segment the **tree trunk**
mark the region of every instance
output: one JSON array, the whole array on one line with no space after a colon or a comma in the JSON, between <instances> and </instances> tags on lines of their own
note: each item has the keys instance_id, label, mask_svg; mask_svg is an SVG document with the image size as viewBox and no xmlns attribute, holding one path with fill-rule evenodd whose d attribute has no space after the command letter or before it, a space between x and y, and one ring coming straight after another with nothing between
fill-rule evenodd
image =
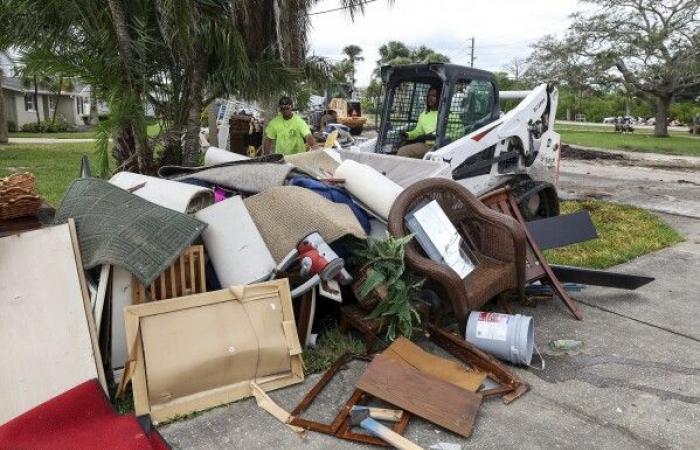
<instances>
[{"instance_id":1,"label":"tree trunk","mask_svg":"<svg viewBox=\"0 0 700 450\"><path fill-rule=\"evenodd\" d=\"M58 88L54 103L54 109L52 117L52 125L55 125L57 111L58 109L58 104L60 97L62 89L63 78L64 77L60 76L58 82Z\"/></svg>"},{"instance_id":2,"label":"tree trunk","mask_svg":"<svg viewBox=\"0 0 700 450\"><path fill-rule=\"evenodd\" d=\"M38 100L38 87L37 76L35 75L33 76L34 94L34 106L36 114L37 126L38 128L40 125L40 121L41 123L40 116Z\"/></svg>"},{"instance_id":3,"label":"tree trunk","mask_svg":"<svg viewBox=\"0 0 700 450\"><path fill-rule=\"evenodd\" d=\"M4 100L4 95L2 91L3 73L0 67L0 144L8 144L8 126L5 107Z\"/></svg>"},{"instance_id":4,"label":"tree trunk","mask_svg":"<svg viewBox=\"0 0 700 450\"><path fill-rule=\"evenodd\" d=\"M217 116L216 99L210 103L209 108L208 114L209 142L210 146L218 147L218 133Z\"/></svg>"},{"instance_id":5,"label":"tree trunk","mask_svg":"<svg viewBox=\"0 0 700 450\"><path fill-rule=\"evenodd\" d=\"M98 111L97 98L94 86L91 86L90 100L89 121L89 125L97 125L99 122L99 116Z\"/></svg>"},{"instance_id":6,"label":"tree trunk","mask_svg":"<svg viewBox=\"0 0 700 450\"><path fill-rule=\"evenodd\" d=\"M670 135L668 133L667 120L672 100L672 96L659 96L657 100L656 119L654 134L657 137L667 137Z\"/></svg>"},{"instance_id":7,"label":"tree trunk","mask_svg":"<svg viewBox=\"0 0 700 450\"><path fill-rule=\"evenodd\" d=\"M112 17L112 21L115 29L120 58L123 64L123 69L126 76L127 86L134 101L139 103L140 113L134 118L130 120L130 127L134 138L133 142L138 164L139 172L144 173L150 173L153 168L153 154L147 142L146 124L143 115L143 96L138 82L133 75L132 70L134 66L134 60L128 26L126 17L121 0L107 0Z\"/></svg>"},{"instance_id":8,"label":"tree trunk","mask_svg":"<svg viewBox=\"0 0 700 450\"><path fill-rule=\"evenodd\" d=\"M202 109L202 98L203 90L201 66L195 57L190 84L190 98L187 122L183 145L183 154L182 161L184 166L191 167L197 165L200 152L200 146L199 137Z\"/></svg>"}]
</instances>

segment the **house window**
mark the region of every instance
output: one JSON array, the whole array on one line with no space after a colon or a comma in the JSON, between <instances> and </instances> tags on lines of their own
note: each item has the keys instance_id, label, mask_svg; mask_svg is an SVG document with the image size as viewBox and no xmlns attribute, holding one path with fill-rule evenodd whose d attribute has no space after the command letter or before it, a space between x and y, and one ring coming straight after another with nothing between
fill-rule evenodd
<instances>
[{"instance_id":1,"label":"house window","mask_svg":"<svg viewBox=\"0 0 700 450\"><path fill-rule=\"evenodd\" d=\"M76 100L77 102L77 110L79 115L83 115L84 113L84 98L79 96Z\"/></svg>"},{"instance_id":2,"label":"house window","mask_svg":"<svg viewBox=\"0 0 700 450\"><path fill-rule=\"evenodd\" d=\"M49 107L49 111L54 111L56 105L55 104L56 102L54 97L49 97L48 102Z\"/></svg>"},{"instance_id":3,"label":"house window","mask_svg":"<svg viewBox=\"0 0 700 450\"><path fill-rule=\"evenodd\" d=\"M31 112L35 111L35 106L34 95L30 93L25 93L24 98L25 111L31 111Z\"/></svg>"}]
</instances>

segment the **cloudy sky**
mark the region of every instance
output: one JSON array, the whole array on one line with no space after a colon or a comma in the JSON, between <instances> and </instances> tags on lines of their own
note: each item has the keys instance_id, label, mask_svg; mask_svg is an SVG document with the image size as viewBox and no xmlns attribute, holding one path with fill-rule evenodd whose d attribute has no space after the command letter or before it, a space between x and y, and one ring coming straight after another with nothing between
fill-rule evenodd
<instances>
[{"instance_id":1,"label":"cloudy sky","mask_svg":"<svg viewBox=\"0 0 700 450\"><path fill-rule=\"evenodd\" d=\"M395 0L392 6L385 0L374 0L367 4L364 16L357 16L353 22L344 10L318 14L323 11L338 8L340 2L336 0L322 0L313 8L311 18L310 47L314 54L336 60L343 59L342 48L353 43L362 48L365 60L358 65L357 81L360 86L367 86L378 57L378 47L390 40L399 40L410 46L425 45L448 56L455 63L469 65L470 37L475 37L475 67L492 71L503 70L503 66L515 57L527 57L530 45L544 35L562 33L570 23L569 15L580 8L577 0Z\"/></svg>"}]
</instances>

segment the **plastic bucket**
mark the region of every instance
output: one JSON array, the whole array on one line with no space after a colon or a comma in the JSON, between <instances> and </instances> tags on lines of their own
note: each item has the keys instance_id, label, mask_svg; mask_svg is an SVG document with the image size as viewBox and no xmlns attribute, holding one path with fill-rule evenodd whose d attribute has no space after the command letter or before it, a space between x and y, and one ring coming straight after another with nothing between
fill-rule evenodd
<instances>
[{"instance_id":1,"label":"plastic bucket","mask_svg":"<svg viewBox=\"0 0 700 450\"><path fill-rule=\"evenodd\" d=\"M469 316L466 331L466 340L481 349L503 360L519 365L530 365L532 360L534 345L534 326L532 317L518 314L514 315L474 311Z\"/></svg>"}]
</instances>

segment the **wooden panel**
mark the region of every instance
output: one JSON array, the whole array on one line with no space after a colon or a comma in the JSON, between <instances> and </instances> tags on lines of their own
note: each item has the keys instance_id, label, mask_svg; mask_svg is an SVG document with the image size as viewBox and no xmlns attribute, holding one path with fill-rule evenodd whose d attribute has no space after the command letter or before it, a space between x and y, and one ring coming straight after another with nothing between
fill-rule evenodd
<instances>
[{"instance_id":1,"label":"wooden panel","mask_svg":"<svg viewBox=\"0 0 700 450\"><path fill-rule=\"evenodd\" d=\"M66 224L20 234L0 239L0 342L2 346L0 353L0 424L89 379L99 378L104 388L104 380L99 353L96 346L96 335L77 245L73 246L70 225Z\"/></svg>"},{"instance_id":2,"label":"wooden panel","mask_svg":"<svg viewBox=\"0 0 700 450\"><path fill-rule=\"evenodd\" d=\"M391 344L382 354L386 357L414 368L425 374L435 377L469 391L476 392L486 377L484 373L479 372L468 369L457 363L434 355L425 351L404 337L400 337Z\"/></svg>"},{"instance_id":3,"label":"wooden panel","mask_svg":"<svg viewBox=\"0 0 700 450\"><path fill-rule=\"evenodd\" d=\"M480 395L460 388L454 385L424 374L414 368L396 362L380 354L376 356L355 386L360 389L378 398L465 437L470 437L482 398Z\"/></svg>"},{"instance_id":4,"label":"wooden panel","mask_svg":"<svg viewBox=\"0 0 700 450\"><path fill-rule=\"evenodd\" d=\"M295 328L287 279L131 306L124 309L128 347L131 351L120 391L132 376L135 408L137 415L150 413L153 420L159 421L251 396L250 381L254 380L263 390L267 391L303 381L302 363Z\"/></svg>"}]
</instances>

